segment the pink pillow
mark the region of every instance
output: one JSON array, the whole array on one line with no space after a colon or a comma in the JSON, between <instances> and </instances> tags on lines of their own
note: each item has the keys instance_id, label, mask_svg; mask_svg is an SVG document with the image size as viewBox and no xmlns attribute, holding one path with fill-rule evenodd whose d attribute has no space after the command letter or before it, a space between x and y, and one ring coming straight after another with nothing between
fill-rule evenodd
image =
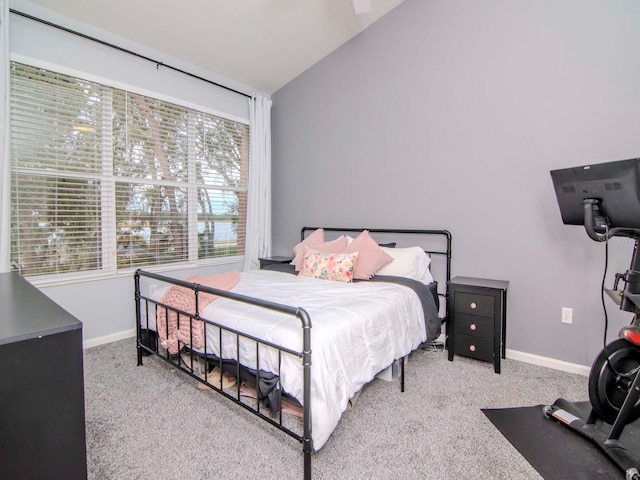
<instances>
[{"instance_id":1,"label":"pink pillow","mask_svg":"<svg viewBox=\"0 0 640 480\"><path fill-rule=\"evenodd\" d=\"M321 279L345 282L352 282L354 271L357 264L358 252L352 253L325 253L306 247L307 253L305 256L299 275L303 277L313 277Z\"/></svg>"},{"instance_id":2,"label":"pink pillow","mask_svg":"<svg viewBox=\"0 0 640 480\"><path fill-rule=\"evenodd\" d=\"M313 232L302 241L296 245L293 249L294 253L294 258L293 262L295 266L295 270L299 271L303 260L304 254L304 245L320 244L324 243L324 231L321 227Z\"/></svg>"},{"instance_id":3,"label":"pink pillow","mask_svg":"<svg viewBox=\"0 0 640 480\"><path fill-rule=\"evenodd\" d=\"M369 279L375 275L381 268L393 261L393 257L383 251L367 230L366 229L347 246L345 252L359 252L358 260L354 274L354 278L359 279Z\"/></svg>"},{"instance_id":4,"label":"pink pillow","mask_svg":"<svg viewBox=\"0 0 640 480\"><path fill-rule=\"evenodd\" d=\"M296 272L301 269L306 253L305 249L309 247L323 253L343 253L347 246L347 241L346 237L342 236L332 241L324 243L314 244L306 244L301 246L302 250L299 256L296 253L296 258L294 259Z\"/></svg>"}]
</instances>

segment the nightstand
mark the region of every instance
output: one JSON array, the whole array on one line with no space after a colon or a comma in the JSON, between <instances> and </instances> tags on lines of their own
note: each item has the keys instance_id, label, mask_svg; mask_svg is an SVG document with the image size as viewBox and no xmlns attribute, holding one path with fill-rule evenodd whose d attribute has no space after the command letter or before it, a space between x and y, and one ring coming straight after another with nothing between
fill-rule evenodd
<instances>
[{"instance_id":1,"label":"nightstand","mask_svg":"<svg viewBox=\"0 0 640 480\"><path fill-rule=\"evenodd\" d=\"M290 263L293 259L293 257L279 256L273 256L269 257L259 258L260 265L260 269L264 269L266 266L276 264L285 264Z\"/></svg>"},{"instance_id":2,"label":"nightstand","mask_svg":"<svg viewBox=\"0 0 640 480\"><path fill-rule=\"evenodd\" d=\"M494 363L494 373L500 373L500 360L505 357L506 319L506 298L509 282L507 281L468 277L454 277L449 283L449 302L448 309L449 313L446 330L447 338L446 342L448 353L448 360L453 361L454 354L460 355Z\"/></svg>"}]
</instances>

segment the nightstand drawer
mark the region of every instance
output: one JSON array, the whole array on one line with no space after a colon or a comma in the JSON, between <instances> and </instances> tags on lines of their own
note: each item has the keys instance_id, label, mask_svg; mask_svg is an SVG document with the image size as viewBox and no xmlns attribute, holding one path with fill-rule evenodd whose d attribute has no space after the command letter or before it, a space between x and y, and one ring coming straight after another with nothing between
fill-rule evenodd
<instances>
[{"instance_id":1,"label":"nightstand drawer","mask_svg":"<svg viewBox=\"0 0 640 480\"><path fill-rule=\"evenodd\" d=\"M493 318L474 316L475 315L457 314L456 317L456 333L489 339L493 339L494 335L494 322Z\"/></svg>"},{"instance_id":2,"label":"nightstand drawer","mask_svg":"<svg viewBox=\"0 0 640 480\"><path fill-rule=\"evenodd\" d=\"M455 353L461 355L485 361L493 361L493 354L494 346L493 339L480 338L475 336L471 336L462 334L456 334L455 343Z\"/></svg>"},{"instance_id":3,"label":"nightstand drawer","mask_svg":"<svg viewBox=\"0 0 640 480\"><path fill-rule=\"evenodd\" d=\"M455 303L454 308L457 313L463 313L480 316L493 317L495 312L494 303L494 296L489 296L472 293L455 292Z\"/></svg>"}]
</instances>

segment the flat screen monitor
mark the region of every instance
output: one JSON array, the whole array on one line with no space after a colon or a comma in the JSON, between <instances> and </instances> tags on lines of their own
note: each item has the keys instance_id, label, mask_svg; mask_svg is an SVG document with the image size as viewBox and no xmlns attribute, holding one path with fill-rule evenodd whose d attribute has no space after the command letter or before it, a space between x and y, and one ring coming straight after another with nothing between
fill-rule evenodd
<instances>
[{"instance_id":1,"label":"flat screen monitor","mask_svg":"<svg viewBox=\"0 0 640 480\"><path fill-rule=\"evenodd\" d=\"M609 228L640 228L640 158L637 158L554 170L550 171L563 223L571 225L585 225L584 199L598 199L600 214L608 218Z\"/></svg>"}]
</instances>

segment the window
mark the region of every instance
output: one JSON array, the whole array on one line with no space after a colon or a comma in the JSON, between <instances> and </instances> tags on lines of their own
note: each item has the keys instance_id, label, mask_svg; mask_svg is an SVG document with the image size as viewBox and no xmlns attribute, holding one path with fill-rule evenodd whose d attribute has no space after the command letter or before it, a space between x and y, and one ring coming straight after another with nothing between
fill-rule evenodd
<instances>
[{"instance_id":1,"label":"window","mask_svg":"<svg viewBox=\"0 0 640 480\"><path fill-rule=\"evenodd\" d=\"M247 187L249 126L245 124L150 97L12 61L11 68L12 220L11 265L23 275L44 275L94 271L107 272L152 265L192 262L244 254Z\"/></svg>"}]
</instances>

